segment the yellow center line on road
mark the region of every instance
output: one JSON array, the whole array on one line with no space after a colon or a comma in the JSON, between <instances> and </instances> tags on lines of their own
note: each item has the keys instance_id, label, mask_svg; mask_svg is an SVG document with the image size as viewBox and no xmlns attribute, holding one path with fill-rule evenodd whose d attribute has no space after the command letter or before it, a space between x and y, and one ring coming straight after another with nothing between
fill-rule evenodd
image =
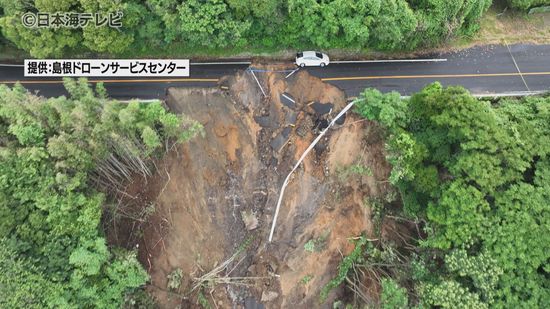
<instances>
[{"instance_id":1,"label":"yellow center line on road","mask_svg":"<svg viewBox=\"0 0 550 309\"><path fill-rule=\"evenodd\" d=\"M409 79L430 78L434 79L443 78L457 78L480 77L496 77L519 76L521 75L517 72L513 73L487 73L465 74L445 74L423 75L392 75L370 76L331 77L325 78L321 78L322 81L340 81L363 80L388 79ZM217 82L219 79L211 78L174 78L172 79L113 79L93 80L89 80L90 83L97 83L101 82L106 83L156 83L191 82ZM22 84L59 84L64 82L61 80L34 80L12 81L0 80L0 84L14 84L18 82ZM550 75L550 72L522 72L522 76L535 76Z\"/></svg>"},{"instance_id":2,"label":"yellow center line on road","mask_svg":"<svg viewBox=\"0 0 550 309\"><path fill-rule=\"evenodd\" d=\"M453 78L476 77L497 77L516 76L520 76L520 74L516 72L514 73L488 73L466 74L451 74L429 75L410 75L372 76L341 77L327 78L323 78L320 80L327 81L335 81L358 80L388 79L405 79L428 78ZM550 75L550 72L522 72L522 76L537 75Z\"/></svg>"}]
</instances>

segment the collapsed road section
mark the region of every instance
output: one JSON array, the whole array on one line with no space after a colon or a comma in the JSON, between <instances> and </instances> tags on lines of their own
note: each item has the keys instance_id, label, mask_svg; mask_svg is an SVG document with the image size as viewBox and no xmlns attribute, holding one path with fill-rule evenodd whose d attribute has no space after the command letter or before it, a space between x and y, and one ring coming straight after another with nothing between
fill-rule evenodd
<instances>
[{"instance_id":1,"label":"collapsed road section","mask_svg":"<svg viewBox=\"0 0 550 309\"><path fill-rule=\"evenodd\" d=\"M218 308L241 306L252 308L318 307L320 290L337 274L342 255L348 254L354 247L347 239L364 233L372 237L371 211L366 201L386 195L390 189L388 183L378 180L387 178L390 168L384 158L384 146L377 126L350 113L333 122L348 103L342 91L303 71L288 73L289 68L283 65L255 65L254 77L249 69L221 79L217 88L169 88L166 104L172 111L184 114L200 122L204 127L204 135L176 148L156 163L159 172L144 185L129 185L125 203L138 205L155 204L155 212L137 228L129 228L122 223L110 235L111 242L139 247L139 258L152 277L148 289L162 307L196 307L200 301L206 301ZM284 199L281 203L277 227L271 244L268 239L281 187L290 172L310 145L332 122L335 128L326 132L288 179ZM335 289L328 297L326 304L344 296L343 291ZM368 173L349 172L353 166L363 166ZM174 277L180 278L181 285L171 285ZM372 287L372 298L376 297L377 286Z\"/></svg>"}]
</instances>

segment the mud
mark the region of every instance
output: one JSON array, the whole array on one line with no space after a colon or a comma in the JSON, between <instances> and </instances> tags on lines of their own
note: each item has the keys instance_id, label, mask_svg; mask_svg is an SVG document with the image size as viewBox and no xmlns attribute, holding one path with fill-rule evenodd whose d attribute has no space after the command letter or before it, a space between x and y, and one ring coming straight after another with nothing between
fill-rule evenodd
<instances>
[{"instance_id":1,"label":"mud","mask_svg":"<svg viewBox=\"0 0 550 309\"><path fill-rule=\"evenodd\" d=\"M206 133L173 150L156 163L157 174L140 187L138 182L128 188L133 202L139 204L146 200L153 204L155 212L140 224L138 237L110 237L111 241L128 246L138 245L140 259L152 278L147 288L161 308L199 308L197 291L190 293L194 278L198 278L230 258L247 240L251 240L241 256L221 276L246 278L246 284L220 283L203 286L203 293L212 308L332 308L333 301L343 296L343 289L335 289L324 304L319 301L319 292L337 273L337 264L354 248L349 239L363 233L372 237L371 213L365 201L368 197L381 197L388 190L387 183L379 180L388 178L389 166L384 159L383 143L371 123L352 114L328 133L293 175L284 197L273 242L268 242L269 230L282 183L288 172L319 132L346 104L345 94L338 89L300 70L285 79L291 68L281 65L267 66L257 64L252 67L266 95L265 97L249 70L224 78L219 82L225 87L169 89L166 104L172 111L185 114L203 124ZM372 174L354 175L342 179L340 172L353 164L360 164L371 170ZM168 275L177 269L182 269L183 277L179 290L168 289ZM308 242L316 244L314 250L305 247ZM118 230L130 228L127 224L120 226Z\"/></svg>"}]
</instances>

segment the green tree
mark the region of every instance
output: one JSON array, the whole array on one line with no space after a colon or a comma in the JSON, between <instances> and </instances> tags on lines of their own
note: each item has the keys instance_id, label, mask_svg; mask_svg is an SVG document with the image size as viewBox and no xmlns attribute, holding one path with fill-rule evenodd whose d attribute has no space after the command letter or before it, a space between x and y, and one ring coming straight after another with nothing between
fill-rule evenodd
<instances>
[{"instance_id":1,"label":"green tree","mask_svg":"<svg viewBox=\"0 0 550 309\"><path fill-rule=\"evenodd\" d=\"M144 142L146 149L146 153L151 153L161 145L160 138L155 130L148 126L143 129L141 137Z\"/></svg>"},{"instance_id":2,"label":"green tree","mask_svg":"<svg viewBox=\"0 0 550 309\"><path fill-rule=\"evenodd\" d=\"M548 275L548 262L550 258L550 218L547 207L550 201L550 149L548 139L550 132L550 97L528 97L521 99L503 99L493 104L473 97L461 87L444 87L435 82L412 96L399 114L406 118L388 117L382 111L387 109L394 116L397 104L389 99L395 94L382 95L372 91L365 91L365 100L359 104L358 112L368 118L377 121L386 129L388 161L392 164L392 172L389 180L399 187L406 215L422 219L427 237L420 240L418 250L423 253L424 263L433 276L416 279L415 287L420 296L421 303L431 306L452 307L459 305L466 307L543 307L550 299ZM385 106L381 102L392 102Z\"/></svg>"},{"instance_id":3,"label":"green tree","mask_svg":"<svg viewBox=\"0 0 550 309\"><path fill-rule=\"evenodd\" d=\"M220 47L233 46L243 46L246 42L244 35L250 26L250 22L237 20L226 3L221 0L191 0L181 3L177 8L179 21L179 34L184 40L196 46Z\"/></svg>"},{"instance_id":4,"label":"green tree","mask_svg":"<svg viewBox=\"0 0 550 309\"><path fill-rule=\"evenodd\" d=\"M128 50L138 35L144 36L144 33L139 31L137 26L142 24L151 25L151 20L146 18L150 15L144 6L135 1L75 0L65 0L61 1L41 0L32 2L24 1L5 1L0 1L0 6L5 11L5 16L0 17L0 26L5 37L12 41L16 46L29 52L32 56L41 58L48 57L60 57L65 54L85 50L118 54ZM73 29L68 27L51 28L26 28L21 22L21 16L28 11L37 13L74 12L90 12L105 15L121 12L123 16L121 20L122 27L118 29L111 28L107 26L97 27L92 24L86 27Z\"/></svg>"},{"instance_id":5,"label":"green tree","mask_svg":"<svg viewBox=\"0 0 550 309\"><path fill-rule=\"evenodd\" d=\"M5 308L40 308L57 306L60 307L65 307L69 304L63 301L63 296L66 292L61 284L49 280L40 274L40 270L26 259L18 257L17 250L14 249L15 243L5 238L0 238L0 280L0 307Z\"/></svg>"},{"instance_id":6,"label":"green tree","mask_svg":"<svg viewBox=\"0 0 550 309\"><path fill-rule=\"evenodd\" d=\"M370 120L376 120L384 126L389 128L404 127L407 125L408 117L407 112L408 110L407 101L400 98L400 94L396 92L392 92L387 94L383 94L379 91L375 89L370 88L362 92L359 99L355 104L355 110L362 116Z\"/></svg>"},{"instance_id":7,"label":"green tree","mask_svg":"<svg viewBox=\"0 0 550 309\"><path fill-rule=\"evenodd\" d=\"M459 308L464 309L475 308L482 309L489 308L487 304L480 301L479 296L465 288L455 281L443 281L436 284L428 283L421 284L418 289L422 304L430 307L449 308Z\"/></svg>"},{"instance_id":8,"label":"green tree","mask_svg":"<svg viewBox=\"0 0 550 309\"><path fill-rule=\"evenodd\" d=\"M410 45L410 38L416 35L417 23L417 19L414 12L406 1L398 0L391 0L389 1L383 1L380 11L373 21L371 32L371 46L377 49L385 50L406 49L410 49L415 47Z\"/></svg>"},{"instance_id":9,"label":"green tree","mask_svg":"<svg viewBox=\"0 0 550 309\"><path fill-rule=\"evenodd\" d=\"M356 49L367 48L382 50L409 50L419 47L435 45L455 35L470 35L478 29L478 21L490 4L492 0L461 0L457 1L427 0L410 1L402 0L288 0L244 1L230 0L151 0L147 1L131 0L110 1L102 0L65 0L61 1L39 0L33 2L1 0L0 7L4 12L4 16L0 17L0 25L3 34L17 46L28 51L35 57L59 56L90 51L115 55L123 55L140 53L151 54L151 48L169 48L176 46L179 51L184 43L185 49L198 50L204 47L219 50L229 47L245 47L336 48ZM20 21L21 16L28 11L35 12L98 12L104 14L123 12L122 27L118 29L91 26L80 29L59 28L55 29L31 29L23 27ZM546 0L531 0L529 5Z\"/></svg>"},{"instance_id":10,"label":"green tree","mask_svg":"<svg viewBox=\"0 0 550 309\"><path fill-rule=\"evenodd\" d=\"M408 308L408 299L406 290L398 285L394 280L385 278L381 280L381 284L382 290L380 298L381 308L386 309L393 309Z\"/></svg>"},{"instance_id":11,"label":"green tree","mask_svg":"<svg viewBox=\"0 0 550 309\"><path fill-rule=\"evenodd\" d=\"M182 134L189 137L201 128L199 124L167 112L159 102L144 104L136 102L125 104L107 99L102 86L98 86L99 97L83 79L76 81L68 79L64 85L71 96L47 99L33 95L19 85L10 88L0 84L0 287L0 306L14 308L26 307L39 308L79 307L90 308L112 308L121 306L125 294L143 285L147 279L147 275L137 260L135 253L107 246L100 227L103 206L109 195L101 192L97 188L117 186L134 172L148 171L148 157L168 141L180 142ZM158 132L152 128L169 128Z\"/></svg>"}]
</instances>

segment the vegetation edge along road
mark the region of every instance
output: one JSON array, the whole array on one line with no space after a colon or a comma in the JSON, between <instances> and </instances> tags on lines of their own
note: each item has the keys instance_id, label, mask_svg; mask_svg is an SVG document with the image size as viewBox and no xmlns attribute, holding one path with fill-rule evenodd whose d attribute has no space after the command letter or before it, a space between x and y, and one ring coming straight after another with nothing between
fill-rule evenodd
<instances>
[{"instance_id":1,"label":"vegetation edge along road","mask_svg":"<svg viewBox=\"0 0 550 309\"><path fill-rule=\"evenodd\" d=\"M268 55L285 50L321 49L332 52L336 56L342 51L342 58L352 57L358 53L367 56L374 51L385 53L403 52L407 55L416 50L428 51L456 38L474 38L479 31L479 23L493 2L489 0L455 1L450 5L442 1L419 1L393 0L384 2L363 0L353 5L339 1L322 2L269 0L260 5L253 5L250 0L244 1L227 0L202 3L196 0L179 3L171 1L160 1L148 6L132 0L100 5L103 14L122 12L124 16L121 29L105 27L65 28L53 29L49 28L35 29L23 27L20 17L27 11L50 12L86 12L96 10L98 1L79 1L62 3L40 2L28 5L6 2L0 3L0 26L2 34L0 41L4 45L10 43L33 57L119 56L124 57L172 57L193 56L215 58L244 53L248 55ZM504 6L521 10L550 3L546 0L525 1L509 0ZM8 47L3 49L5 54L15 58L21 57L20 52L15 52Z\"/></svg>"}]
</instances>

